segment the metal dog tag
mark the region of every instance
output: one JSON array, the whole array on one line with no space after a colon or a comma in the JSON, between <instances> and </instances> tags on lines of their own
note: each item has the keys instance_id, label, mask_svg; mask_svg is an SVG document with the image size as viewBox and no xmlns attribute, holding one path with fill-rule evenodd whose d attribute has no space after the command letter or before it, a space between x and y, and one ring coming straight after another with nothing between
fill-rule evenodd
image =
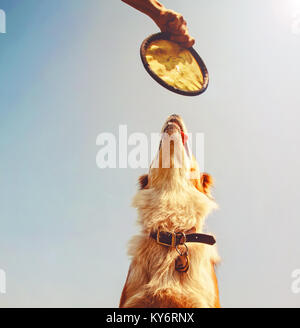
<instances>
[{"instance_id":1,"label":"metal dog tag","mask_svg":"<svg viewBox=\"0 0 300 328\"><path fill-rule=\"evenodd\" d=\"M184 272L184 273L188 271L189 267L189 257L186 251L184 254L178 256L175 261L175 270L179 272Z\"/></svg>"}]
</instances>

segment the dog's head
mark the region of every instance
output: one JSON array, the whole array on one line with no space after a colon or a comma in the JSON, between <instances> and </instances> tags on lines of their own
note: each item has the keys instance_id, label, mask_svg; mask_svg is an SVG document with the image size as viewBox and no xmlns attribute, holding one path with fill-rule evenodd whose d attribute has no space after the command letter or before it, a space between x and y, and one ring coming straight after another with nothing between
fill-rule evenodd
<instances>
[{"instance_id":1,"label":"dog's head","mask_svg":"<svg viewBox=\"0 0 300 328\"><path fill-rule=\"evenodd\" d=\"M210 189L211 189L213 182L212 177L205 173L201 173L197 162L195 158L192 154L188 142L187 130L182 118L178 115L174 114L169 116L162 128L162 136L157 154L150 167L149 173L144 175L139 178L140 189L147 189L151 188L160 190L177 189L183 186L191 185L199 191L209 197L211 197Z\"/></svg>"}]
</instances>

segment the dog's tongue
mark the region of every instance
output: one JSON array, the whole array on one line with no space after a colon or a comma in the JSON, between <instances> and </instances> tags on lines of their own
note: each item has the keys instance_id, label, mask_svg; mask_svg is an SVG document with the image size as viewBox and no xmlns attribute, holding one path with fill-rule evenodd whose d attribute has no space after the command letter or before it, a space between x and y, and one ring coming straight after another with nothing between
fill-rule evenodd
<instances>
[{"instance_id":1,"label":"dog's tongue","mask_svg":"<svg viewBox=\"0 0 300 328\"><path fill-rule=\"evenodd\" d=\"M187 135L182 131L181 130L181 134L183 145L185 145L188 140L188 135Z\"/></svg>"}]
</instances>

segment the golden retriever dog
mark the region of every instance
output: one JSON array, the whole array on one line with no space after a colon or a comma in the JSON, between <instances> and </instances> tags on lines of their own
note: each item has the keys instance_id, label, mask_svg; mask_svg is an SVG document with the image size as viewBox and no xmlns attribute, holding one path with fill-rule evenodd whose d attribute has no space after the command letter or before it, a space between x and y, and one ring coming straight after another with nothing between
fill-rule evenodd
<instances>
[{"instance_id":1,"label":"golden retriever dog","mask_svg":"<svg viewBox=\"0 0 300 328\"><path fill-rule=\"evenodd\" d=\"M157 155L150 167L148 174L140 177L139 182L140 188L133 200L133 206L138 210L138 222L141 228L140 234L132 238L129 244L129 255L132 259L127 278L120 300L120 308L205 308L220 307L218 287L215 271L215 267L219 260L214 237L203 233L205 217L217 206L211 195L212 178L207 174L201 174L197 163L189 148L187 141L187 131L184 123L180 116L174 114L169 117L162 128L162 137Z\"/></svg>"}]
</instances>

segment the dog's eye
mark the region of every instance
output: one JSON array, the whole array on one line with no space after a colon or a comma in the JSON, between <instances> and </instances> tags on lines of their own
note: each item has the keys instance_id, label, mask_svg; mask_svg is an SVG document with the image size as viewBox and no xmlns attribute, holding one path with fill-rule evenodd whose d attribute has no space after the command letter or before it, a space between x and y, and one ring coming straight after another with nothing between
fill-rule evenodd
<instances>
[{"instance_id":1,"label":"dog's eye","mask_svg":"<svg viewBox=\"0 0 300 328\"><path fill-rule=\"evenodd\" d=\"M148 184L148 174L146 174L139 177L139 186L141 190L146 188L146 187Z\"/></svg>"}]
</instances>

